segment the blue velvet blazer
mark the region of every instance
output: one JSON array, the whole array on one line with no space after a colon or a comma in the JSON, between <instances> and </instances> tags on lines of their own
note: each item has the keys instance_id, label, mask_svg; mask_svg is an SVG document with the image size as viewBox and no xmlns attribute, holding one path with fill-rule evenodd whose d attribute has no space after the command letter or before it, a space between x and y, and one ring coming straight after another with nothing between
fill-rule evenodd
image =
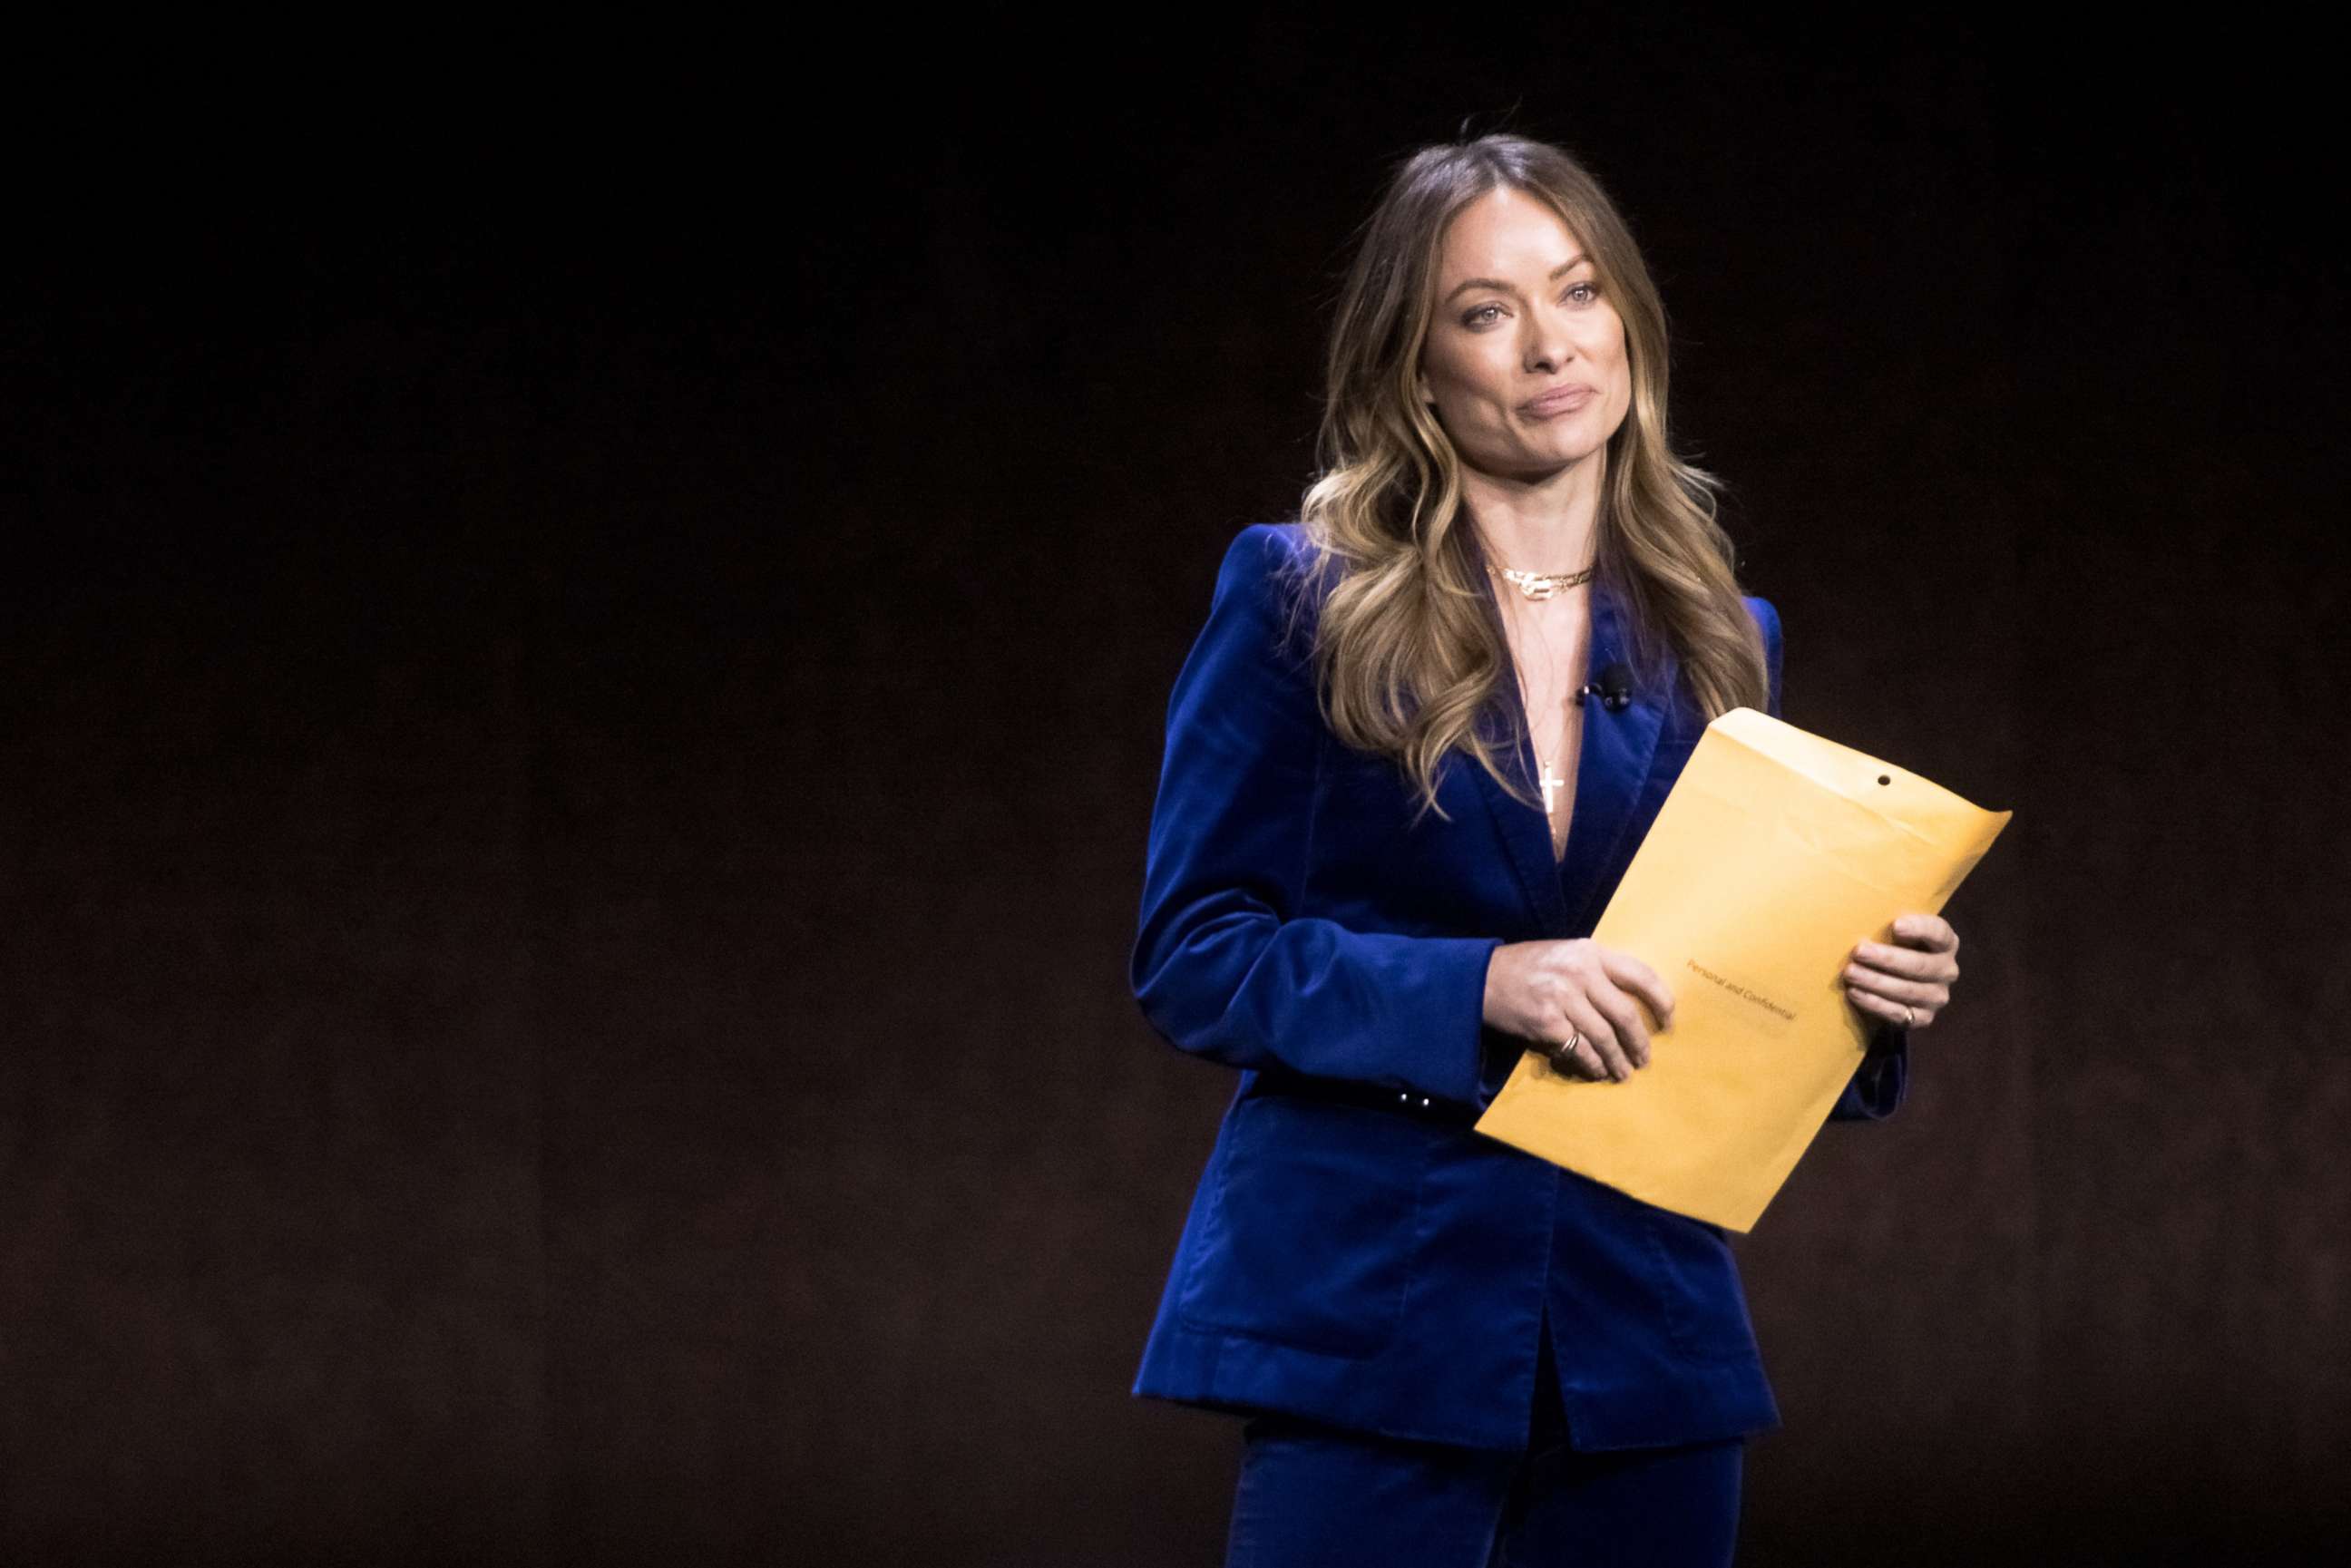
<instances>
[{"instance_id":1,"label":"blue velvet blazer","mask_svg":"<svg viewBox=\"0 0 2351 1568\"><path fill-rule=\"evenodd\" d=\"M1525 1046L1481 1019L1489 955L1505 942L1588 936L1704 727L1671 663L1614 713L1589 696L1565 859L1554 862L1549 821L1458 750L1439 768L1439 804L1415 824L1408 784L1395 764L1342 745L1320 718L1304 638L1286 643L1279 567L1304 546L1296 522L1247 527L1225 554L1207 621L1173 687L1129 979L1151 1026L1175 1047L1240 1071L1195 1196L1132 1392L1223 1410L1276 1409L1390 1437L1510 1450L1527 1442L1546 1308L1573 1447L1603 1450L1752 1434L1779 1425L1730 1249L1719 1228L1657 1208L1452 1123L1410 1110L1421 1098L1468 1115L1490 1102ZM1831 1119L1883 1118L1904 1097L1907 1032L1881 1025ZM1629 655L1622 604L1594 581L1590 669ZM1772 714L1780 711L1781 631L1772 605L1748 598L1766 639ZM1399 1106L1364 1103L1364 1085L1411 1097ZM1507 722L1489 712L1479 721L1510 756ZM1520 743L1517 777L1531 779L1532 750ZM1312 1092L1336 1079L1355 1102Z\"/></svg>"}]
</instances>

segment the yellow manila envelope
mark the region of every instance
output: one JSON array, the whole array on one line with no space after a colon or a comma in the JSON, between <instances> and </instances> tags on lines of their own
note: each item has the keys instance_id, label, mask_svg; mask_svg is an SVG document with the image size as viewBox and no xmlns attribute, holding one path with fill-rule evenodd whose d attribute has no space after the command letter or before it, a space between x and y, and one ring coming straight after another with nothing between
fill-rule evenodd
<instances>
[{"instance_id":1,"label":"yellow manila envelope","mask_svg":"<svg viewBox=\"0 0 2351 1568\"><path fill-rule=\"evenodd\" d=\"M1651 1062L1622 1083L1562 1075L1533 1051L1521 1058L1476 1130L1649 1203L1741 1232L1750 1230L1827 1118L1863 1057L1872 1021L1847 999L1840 973L1859 941L1891 943L1891 921L1904 911L1938 912L2013 814L1982 810L1926 779L1743 706L1708 724L1592 934L1597 943L1635 955L1654 969L1675 997L1674 1027L1652 1035Z\"/></svg>"}]
</instances>

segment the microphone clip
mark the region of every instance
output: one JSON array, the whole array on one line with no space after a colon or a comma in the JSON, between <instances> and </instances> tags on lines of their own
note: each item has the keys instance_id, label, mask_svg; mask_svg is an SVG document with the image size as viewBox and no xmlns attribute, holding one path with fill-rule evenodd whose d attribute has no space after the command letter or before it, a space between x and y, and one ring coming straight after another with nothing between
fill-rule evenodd
<instances>
[{"instance_id":1,"label":"microphone clip","mask_svg":"<svg viewBox=\"0 0 2351 1568\"><path fill-rule=\"evenodd\" d=\"M1582 687L1579 695L1592 694L1601 696L1603 706L1609 712L1620 712L1630 705L1632 698L1631 670L1625 663L1619 661L1609 663L1600 671L1596 679Z\"/></svg>"}]
</instances>

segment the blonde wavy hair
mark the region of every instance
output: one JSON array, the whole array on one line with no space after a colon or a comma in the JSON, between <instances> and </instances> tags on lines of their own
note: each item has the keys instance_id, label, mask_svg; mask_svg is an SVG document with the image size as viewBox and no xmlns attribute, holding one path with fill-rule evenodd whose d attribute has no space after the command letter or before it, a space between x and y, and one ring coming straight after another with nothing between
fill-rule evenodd
<instances>
[{"instance_id":1,"label":"blonde wavy hair","mask_svg":"<svg viewBox=\"0 0 2351 1568\"><path fill-rule=\"evenodd\" d=\"M1541 810L1475 727L1489 703L1509 717L1513 747L1522 737L1516 704L1501 699L1512 670L1502 628L1484 601L1481 557L1462 503L1460 458L1432 412L1415 396L1415 374L1434 316L1443 234L1458 212L1502 183L1550 204L1581 243L1625 326L1632 392L1629 412L1608 444L1595 557L1600 575L1626 608L1635 671L1654 677L1660 638L1673 645L1688 691L1708 720L1733 706L1766 706L1768 674L1762 635L1742 603L1734 545L1717 519L1719 479L1675 455L1667 435L1668 336L1662 302L1627 227L1594 177L1566 151L1535 140L1499 133L1424 148L1400 162L1355 238L1329 340L1316 477L1300 507L1304 537L1292 614L1321 601L1311 651L1322 717L1342 741L1397 761L1427 809L1436 808L1436 774L1447 751L1460 747L1516 798Z\"/></svg>"}]
</instances>

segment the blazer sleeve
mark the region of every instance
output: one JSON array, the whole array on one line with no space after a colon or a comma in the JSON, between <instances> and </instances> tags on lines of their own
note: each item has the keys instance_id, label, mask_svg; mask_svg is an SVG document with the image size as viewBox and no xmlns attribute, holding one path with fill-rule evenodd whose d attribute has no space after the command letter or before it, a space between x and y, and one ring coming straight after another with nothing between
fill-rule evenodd
<instances>
[{"instance_id":1,"label":"blazer sleeve","mask_svg":"<svg viewBox=\"0 0 2351 1568\"><path fill-rule=\"evenodd\" d=\"M1224 555L1206 623L1180 670L1168 704L1165 754L1149 831L1139 925L1129 967L1132 989L1149 1023L1176 1049L1241 1069L1277 1067L1311 1075L1357 1080L1450 1101L1477 1103L1485 978L1499 936L1422 936L1355 929L1299 913L1311 847L1316 773L1323 731L1309 658L1281 646L1283 613L1274 574L1291 551L1283 529L1259 523L1241 531Z\"/></svg>"},{"instance_id":2,"label":"blazer sleeve","mask_svg":"<svg viewBox=\"0 0 2351 1568\"><path fill-rule=\"evenodd\" d=\"M1874 1019L1865 1055L1830 1113L1830 1120L1881 1120L1894 1113L1907 1095L1908 1030L1889 1020ZM1782 635L1778 612L1767 599L1752 599L1764 633L1769 672L1769 714L1775 718L1782 716Z\"/></svg>"}]
</instances>

